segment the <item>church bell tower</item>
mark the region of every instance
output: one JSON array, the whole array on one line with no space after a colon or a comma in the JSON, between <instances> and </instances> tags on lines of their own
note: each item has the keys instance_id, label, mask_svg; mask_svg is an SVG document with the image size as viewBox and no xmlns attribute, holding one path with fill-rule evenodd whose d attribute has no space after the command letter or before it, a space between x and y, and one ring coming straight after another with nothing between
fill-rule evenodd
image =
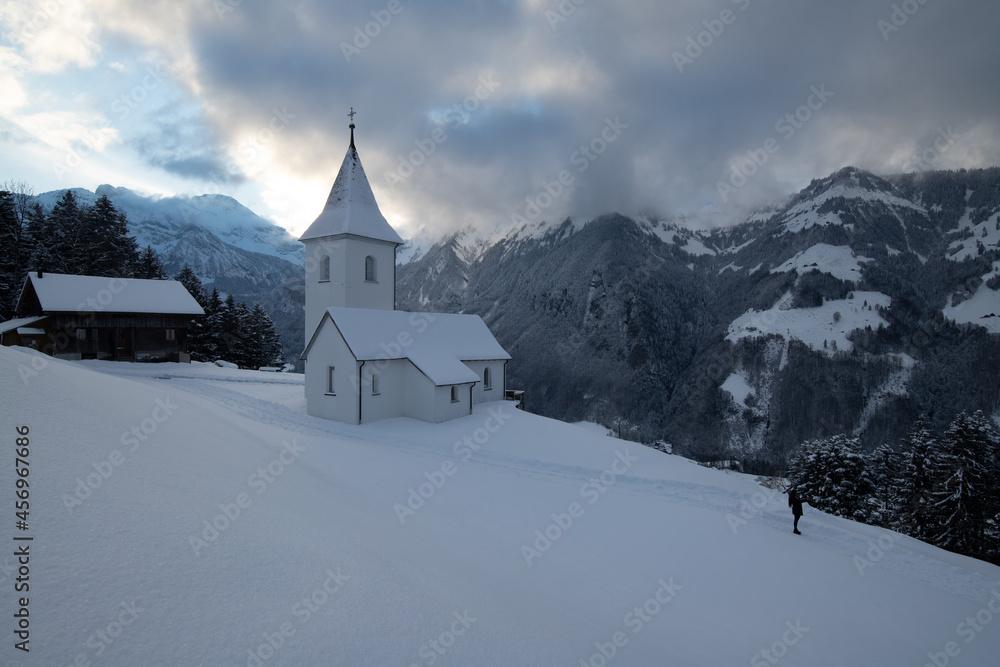
<instances>
[{"instance_id":1,"label":"church bell tower","mask_svg":"<svg viewBox=\"0 0 1000 667\"><path fill-rule=\"evenodd\" d=\"M308 343L327 308L338 307L395 310L395 249L404 242L381 213L355 148L353 110L350 114L350 145L322 212L300 238L305 246L305 338Z\"/></svg>"}]
</instances>

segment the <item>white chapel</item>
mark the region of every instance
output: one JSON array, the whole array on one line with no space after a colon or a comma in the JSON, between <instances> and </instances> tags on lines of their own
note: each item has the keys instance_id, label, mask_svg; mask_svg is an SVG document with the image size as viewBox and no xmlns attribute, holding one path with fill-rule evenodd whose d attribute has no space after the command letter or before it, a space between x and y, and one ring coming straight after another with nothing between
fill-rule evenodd
<instances>
[{"instance_id":1,"label":"white chapel","mask_svg":"<svg viewBox=\"0 0 1000 667\"><path fill-rule=\"evenodd\" d=\"M354 145L354 123L350 123L351 143L322 212L301 237L306 252L305 299L305 386L308 415L355 424L405 416L436 423L471 414L473 404L504 399L508 355L478 315L408 312L395 310L395 252L402 240L380 211Z\"/></svg>"}]
</instances>

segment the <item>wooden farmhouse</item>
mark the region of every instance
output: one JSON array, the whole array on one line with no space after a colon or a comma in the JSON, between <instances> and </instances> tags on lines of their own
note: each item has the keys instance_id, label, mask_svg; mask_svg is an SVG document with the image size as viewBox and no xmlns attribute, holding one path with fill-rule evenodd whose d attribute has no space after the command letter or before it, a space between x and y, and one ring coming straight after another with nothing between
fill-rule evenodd
<instances>
[{"instance_id":1,"label":"wooden farmhouse","mask_svg":"<svg viewBox=\"0 0 1000 667\"><path fill-rule=\"evenodd\" d=\"M322 212L300 239L306 246L306 291L305 300L306 346L301 358L305 360L307 412L314 416L355 424L395 417L410 417L436 423L471 414L474 404L505 399L507 354L478 315L406 312L395 310L395 249L403 242L380 211L355 147L352 122L350 146Z\"/></svg>"},{"instance_id":2,"label":"wooden farmhouse","mask_svg":"<svg viewBox=\"0 0 1000 667\"><path fill-rule=\"evenodd\" d=\"M102 359L122 361L162 360L188 362L187 329L192 317L205 313L180 281L129 279L31 272L22 289L16 309L17 318L0 324L3 345L17 345L32 348L58 358L69 359Z\"/></svg>"}]
</instances>

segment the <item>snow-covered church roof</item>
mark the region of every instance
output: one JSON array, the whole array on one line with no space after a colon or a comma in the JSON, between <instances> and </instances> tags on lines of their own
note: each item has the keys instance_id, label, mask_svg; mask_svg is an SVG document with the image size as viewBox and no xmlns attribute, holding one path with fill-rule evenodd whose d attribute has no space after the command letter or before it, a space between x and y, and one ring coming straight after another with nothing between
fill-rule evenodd
<instances>
[{"instance_id":1,"label":"snow-covered church roof","mask_svg":"<svg viewBox=\"0 0 1000 667\"><path fill-rule=\"evenodd\" d=\"M381 213L378 206L354 144L352 127L351 143L331 190L324 209L313 223L300 237L301 241L324 237L342 235L351 235L375 239L402 245L403 241Z\"/></svg>"},{"instance_id":2,"label":"snow-covered church roof","mask_svg":"<svg viewBox=\"0 0 1000 667\"><path fill-rule=\"evenodd\" d=\"M407 359L438 386L475 382L481 379L462 361L509 360L510 356L497 341L480 316L468 314L416 313L404 311L345 308L329 308L302 355L306 359L318 333L329 320L338 330L355 358L360 361Z\"/></svg>"},{"instance_id":3,"label":"snow-covered church roof","mask_svg":"<svg viewBox=\"0 0 1000 667\"><path fill-rule=\"evenodd\" d=\"M204 311L181 283L174 280L129 279L44 273L29 272L20 296L18 310L32 289L43 312L99 312L197 315L203 315Z\"/></svg>"}]
</instances>

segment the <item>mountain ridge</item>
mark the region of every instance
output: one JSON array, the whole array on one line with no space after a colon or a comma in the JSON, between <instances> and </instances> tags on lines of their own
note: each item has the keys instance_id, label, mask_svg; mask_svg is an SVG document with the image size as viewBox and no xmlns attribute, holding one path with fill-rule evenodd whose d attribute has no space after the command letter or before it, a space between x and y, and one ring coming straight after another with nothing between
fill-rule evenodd
<instances>
[{"instance_id":1,"label":"mountain ridge","mask_svg":"<svg viewBox=\"0 0 1000 667\"><path fill-rule=\"evenodd\" d=\"M680 450L700 457L759 456L779 462L800 441L844 431L860 437L867 446L896 441L920 412L933 413L935 426L942 426L961 409L982 409L1000 419L1000 395L988 369L1000 361L998 292L1000 280L1000 169L880 177L850 166L810 184L773 213L731 228L703 231L686 229L670 221L610 214L592 219L523 225L480 246L466 262L454 252L455 235L399 267L398 307L459 310L481 314L513 356L510 383L527 390L528 404L541 413L563 419L597 421L642 440L668 439ZM751 388L737 399L723 385ZM957 368L966 369L967 385L956 379Z\"/></svg>"}]
</instances>

